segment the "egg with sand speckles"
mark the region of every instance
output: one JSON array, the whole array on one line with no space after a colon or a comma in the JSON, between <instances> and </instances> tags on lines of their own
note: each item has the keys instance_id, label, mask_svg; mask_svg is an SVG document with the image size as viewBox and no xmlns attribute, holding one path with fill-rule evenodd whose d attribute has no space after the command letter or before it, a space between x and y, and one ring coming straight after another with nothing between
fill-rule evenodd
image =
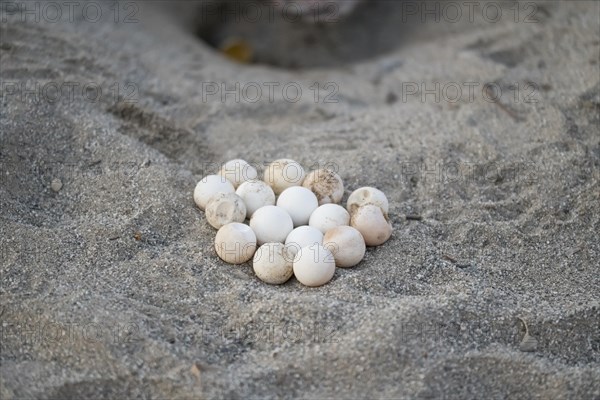
<instances>
[{"instance_id":1,"label":"egg with sand speckles","mask_svg":"<svg viewBox=\"0 0 600 400\"><path fill-rule=\"evenodd\" d=\"M194 190L193 197L196 204L200 209L204 210L211 197L218 193L234 193L235 190L231 182L230 182L225 178L218 175L208 175L198 182Z\"/></svg>"},{"instance_id":2,"label":"egg with sand speckles","mask_svg":"<svg viewBox=\"0 0 600 400\"><path fill-rule=\"evenodd\" d=\"M226 262L232 264L241 264L250 260L253 256L255 252L257 243L255 234L249 226L241 223L234 222L223 226L219 229L215 238L215 249L219 257Z\"/></svg>"},{"instance_id":3,"label":"egg with sand speckles","mask_svg":"<svg viewBox=\"0 0 600 400\"><path fill-rule=\"evenodd\" d=\"M253 269L258 278L267 283L272 284L284 284L293 274L293 255L289 253L288 249L283 243L266 243L258 248L253 258Z\"/></svg>"}]
</instances>

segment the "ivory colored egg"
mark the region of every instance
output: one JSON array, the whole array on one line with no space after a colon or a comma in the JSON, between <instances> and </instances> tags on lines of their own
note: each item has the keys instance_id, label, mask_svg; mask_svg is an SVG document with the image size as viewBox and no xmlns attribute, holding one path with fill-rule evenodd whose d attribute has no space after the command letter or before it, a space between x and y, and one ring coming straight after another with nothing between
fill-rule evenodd
<instances>
[{"instance_id":1,"label":"ivory colored egg","mask_svg":"<svg viewBox=\"0 0 600 400\"><path fill-rule=\"evenodd\" d=\"M258 181L249 181L241 184L236 191L236 194L242 198L246 206L247 215L245 216L249 219L251 218L255 211L262 207L270 205L275 205L276 197L271 187L264 182L256 180Z\"/></svg>"},{"instance_id":2,"label":"ivory colored egg","mask_svg":"<svg viewBox=\"0 0 600 400\"><path fill-rule=\"evenodd\" d=\"M213 195L206 206L205 211L206 218L210 225L217 229L231 222L244 222L246 215L246 207L242 198L234 193L221 193L223 192Z\"/></svg>"},{"instance_id":3,"label":"ivory colored egg","mask_svg":"<svg viewBox=\"0 0 600 400\"><path fill-rule=\"evenodd\" d=\"M314 210L318 207L318 200L314 193L308 189L300 186L295 186L286 189L282 192L277 200L277 205L287 211L291 217L295 227L308 224L309 219Z\"/></svg>"},{"instance_id":4,"label":"ivory colored egg","mask_svg":"<svg viewBox=\"0 0 600 400\"><path fill-rule=\"evenodd\" d=\"M329 230L337 226L348 225L350 220L350 215L344 208L336 204L325 204L318 207L311 215L309 221L309 225L318 229L324 234Z\"/></svg>"},{"instance_id":5,"label":"ivory colored egg","mask_svg":"<svg viewBox=\"0 0 600 400\"><path fill-rule=\"evenodd\" d=\"M193 195L195 203L200 209L204 210L211 197L220 192L225 193L234 193L235 191L233 185L226 179L218 175L209 175L201 179L196 186Z\"/></svg>"},{"instance_id":6,"label":"ivory colored egg","mask_svg":"<svg viewBox=\"0 0 600 400\"><path fill-rule=\"evenodd\" d=\"M261 245L265 243L276 242L283 243L288 235L293 229L293 223L292 219L289 215L283 208L276 206L266 206L257 210L253 215L250 221L250 226L256 234L258 244Z\"/></svg>"},{"instance_id":7,"label":"ivory colored egg","mask_svg":"<svg viewBox=\"0 0 600 400\"><path fill-rule=\"evenodd\" d=\"M280 159L275 161L274 161L267 166L264 173L264 180L273 190L276 195L278 195L288 188L301 185L305 177L305 172L302 166L296 161L289 159Z\"/></svg>"},{"instance_id":8,"label":"ivory colored egg","mask_svg":"<svg viewBox=\"0 0 600 400\"><path fill-rule=\"evenodd\" d=\"M255 252L257 244L256 236L251 228L247 225L240 223L234 222L221 227L218 231L215 238L215 249L219 257L226 262L232 264L241 264L251 259Z\"/></svg>"},{"instance_id":9,"label":"ivory colored egg","mask_svg":"<svg viewBox=\"0 0 600 400\"><path fill-rule=\"evenodd\" d=\"M357 229L363 237L367 246L377 246L382 244L390 238L392 233L392 225L384 214L379 206L371 204L367 204L356 209L351 218L351 226Z\"/></svg>"},{"instance_id":10,"label":"ivory colored egg","mask_svg":"<svg viewBox=\"0 0 600 400\"><path fill-rule=\"evenodd\" d=\"M284 244L280 243L265 243L256 250L253 259L253 269L258 278L267 283L272 284L284 284L293 274L293 255L289 254L288 250Z\"/></svg>"},{"instance_id":11,"label":"ivory colored egg","mask_svg":"<svg viewBox=\"0 0 600 400\"><path fill-rule=\"evenodd\" d=\"M218 175L223 176L231 182L236 189L244 182L255 180L257 179L258 175L257 171L254 167L244 160L238 159L228 161L224 164L218 173Z\"/></svg>"},{"instance_id":12,"label":"ivory colored egg","mask_svg":"<svg viewBox=\"0 0 600 400\"><path fill-rule=\"evenodd\" d=\"M341 177L334 171L327 169L318 169L309 173L306 177L302 185L302 186L311 190L316 196L320 205L331 203L340 203L344 193L344 186Z\"/></svg>"},{"instance_id":13,"label":"ivory colored egg","mask_svg":"<svg viewBox=\"0 0 600 400\"><path fill-rule=\"evenodd\" d=\"M307 286L314 287L320 286L325 284L331 280L335 272L335 261L331 252L321 245L312 245L301 249L295 256L293 264L293 271L295 276L299 282Z\"/></svg>"},{"instance_id":14,"label":"ivory colored egg","mask_svg":"<svg viewBox=\"0 0 600 400\"><path fill-rule=\"evenodd\" d=\"M358 264L363 258L365 254L366 248L365 242L360 232L356 229L350 226L338 226L327 231L323 239L323 246L331 251L334 257L335 261L337 267L352 267Z\"/></svg>"},{"instance_id":15,"label":"ivory colored egg","mask_svg":"<svg viewBox=\"0 0 600 400\"><path fill-rule=\"evenodd\" d=\"M351 214L359 207L368 204L373 204L379 206L385 215L387 215L389 211L389 203L387 198L383 192L375 188L371 187L363 187L352 192L348 199L346 208Z\"/></svg>"},{"instance_id":16,"label":"ivory colored egg","mask_svg":"<svg viewBox=\"0 0 600 400\"><path fill-rule=\"evenodd\" d=\"M316 244L321 245L323 242L323 233L318 229L314 227L308 226L301 226L294 229L287 237L285 241L285 244L291 254L296 255L300 249L309 246Z\"/></svg>"}]
</instances>

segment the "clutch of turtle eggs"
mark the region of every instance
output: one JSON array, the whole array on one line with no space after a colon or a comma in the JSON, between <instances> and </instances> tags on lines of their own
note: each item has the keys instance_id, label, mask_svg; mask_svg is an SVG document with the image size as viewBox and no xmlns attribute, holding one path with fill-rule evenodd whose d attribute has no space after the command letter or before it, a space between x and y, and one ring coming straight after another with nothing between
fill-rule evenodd
<instances>
[{"instance_id":1,"label":"clutch of turtle eggs","mask_svg":"<svg viewBox=\"0 0 600 400\"><path fill-rule=\"evenodd\" d=\"M347 200L345 208L339 205L344 193L343 181L336 172L328 168L316 169L307 174L298 162L288 159L275 160L266 167L263 180L258 179L257 170L244 160L237 159L226 162L216 175L207 175L196 185L193 196L197 206L204 211L209 224L218 230L215 239L215 250L220 258L229 264L243 264L252 259L254 272L259 279L270 284L283 284L294 275L300 283L312 287L324 285L333 278L336 267L346 268L355 266L363 259L367 246L378 246L387 241L392 233L392 226L388 219L389 204L384 192L372 187L362 187L353 191Z\"/></svg>"}]
</instances>

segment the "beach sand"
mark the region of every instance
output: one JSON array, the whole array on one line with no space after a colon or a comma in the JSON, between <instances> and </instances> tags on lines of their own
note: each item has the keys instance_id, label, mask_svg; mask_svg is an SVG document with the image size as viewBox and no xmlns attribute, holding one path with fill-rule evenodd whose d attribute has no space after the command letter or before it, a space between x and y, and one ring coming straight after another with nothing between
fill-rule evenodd
<instances>
[{"instance_id":1,"label":"beach sand","mask_svg":"<svg viewBox=\"0 0 600 400\"><path fill-rule=\"evenodd\" d=\"M464 23L436 26L384 53L343 65L301 69L230 63L189 31L166 17L116 24L110 19L58 23L22 21L12 14L0 28L0 75L3 85L0 118L1 318L0 394L3 399L128 398L255 398L534 399L600 399L599 221L600 209L599 2L540 3L536 24L504 18L497 23ZM195 183L221 163L238 157L260 166L278 158L293 158L306 167L335 166L344 180L347 196L358 187L372 185L387 193L394 233L385 245L368 249L364 260L354 268L337 270L332 282L320 288L306 288L293 279L279 287L257 280L250 264L235 266L223 263L212 248L215 232L191 199ZM251 83L264 87L264 82L275 82L272 102L266 89L255 103ZM498 101L489 101L489 88L503 90ZM234 92L221 98L221 82ZM458 101L452 101L457 86L464 90ZM51 83L64 89L58 96ZM315 81L320 91L315 102Z\"/></svg>"}]
</instances>

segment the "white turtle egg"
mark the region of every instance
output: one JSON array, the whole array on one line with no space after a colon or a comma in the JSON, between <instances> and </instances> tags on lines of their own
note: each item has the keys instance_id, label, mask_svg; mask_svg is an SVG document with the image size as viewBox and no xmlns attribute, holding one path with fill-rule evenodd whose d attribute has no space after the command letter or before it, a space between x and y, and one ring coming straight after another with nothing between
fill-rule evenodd
<instances>
[{"instance_id":1,"label":"white turtle egg","mask_svg":"<svg viewBox=\"0 0 600 400\"><path fill-rule=\"evenodd\" d=\"M218 231L215 238L215 249L219 257L226 262L232 264L241 264L251 259L255 252L257 243L255 234L249 226L241 223L234 222L221 227Z\"/></svg>"},{"instance_id":2,"label":"white turtle egg","mask_svg":"<svg viewBox=\"0 0 600 400\"><path fill-rule=\"evenodd\" d=\"M278 195L288 188L294 186L300 186L305 178L305 172L302 166L296 161L289 159L281 159L274 161L267 166L264 173L264 181L270 185L276 195Z\"/></svg>"},{"instance_id":3,"label":"white turtle egg","mask_svg":"<svg viewBox=\"0 0 600 400\"><path fill-rule=\"evenodd\" d=\"M311 215L309 221L309 225L318 229L324 234L329 230L337 226L348 225L350 221L350 215L344 208L336 204L325 204L318 207Z\"/></svg>"},{"instance_id":4,"label":"white turtle egg","mask_svg":"<svg viewBox=\"0 0 600 400\"><path fill-rule=\"evenodd\" d=\"M282 192L277 200L277 205L287 211L291 217L295 227L308 224L309 219L314 210L316 210L318 206L318 201L316 195L308 189L300 186L295 186L286 189Z\"/></svg>"},{"instance_id":5,"label":"white turtle egg","mask_svg":"<svg viewBox=\"0 0 600 400\"><path fill-rule=\"evenodd\" d=\"M296 255L300 249L316 244L322 244L323 240L323 233L318 229L314 227L308 226L301 226L294 229L287 237L285 241L285 244L291 254Z\"/></svg>"},{"instance_id":6,"label":"white turtle egg","mask_svg":"<svg viewBox=\"0 0 600 400\"><path fill-rule=\"evenodd\" d=\"M234 159L236 160L231 160L225 163L220 170L217 175L223 176L231 182L236 189L244 182L245 182L257 179L258 175L257 171L254 167L244 160L240 159Z\"/></svg>"},{"instance_id":7,"label":"white turtle egg","mask_svg":"<svg viewBox=\"0 0 600 400\"><path fill-rule=\"evenodd\" d=\"M242 198L234 193L224 193L220 192L211 197L205 208L205 213L207 220L211 226L218 229L227 224L233 222L244 222L246 215L246 207Z\"/></svg>"},{"instance_id":8,"label":"white turtle egg","mask_svg":"<svg viewBox=\"0 0 600 400\"><path fill-rule=\"evenodd\" d=\"M390 238L392 233L392 226L388 219L379 206L372 204L368 204L357 208L352 215L351 222L351 226L357 229L363 237L367 246L377 246L382 244Z\"/></svg>"},{"instance_id":9,"label":"white turtle egg","mask_svg":"<svg viewBox=\"0 0 600 400\"><path fill-rule=\"evenodd\" d=\"M287 212L283 208L276 206L264 206L256 211L250 220L250 226L256 235L258 244L261 245L265 243L276 242L283 243L288 235L293 229L293 223L292 219Z\"/></svg>"},{"instance_id":10,"label":"white turtle egg","mask_svg":"<svg viewBox=\"0 0 600 400\"><path fill-rule=\"evenodd\" d=\"M370 187L363 187L352 192L348 199L346 208L351 215L358 207L368 204L373 204L379 206L385 215L387 215L389 211L389 205L388 200L384 193L376 188Z\"/></svg>"},{"instance_id":11,"label":"white turtle egg","mask_svg":"<svg viewBox=\"0 0 600 400\"><path fill-rule=\"evenodd\" d=\"M360 232L356 229L350 226L338 226L327 231L323 239L323 246L330 250L334 256L335 262L337 267L352 267L359 263L363 258L365 254L366 248L365 242Z\"/></svg>"},{"instance_id":12,"label":"white turtle egg","mask_svg":"<svg viewBox=\"0 0 600 400\"><path fill-rule=\"evenodd\" d=\"M284 284L293 274L293 255L291 255L285 245L281 243L265 243L256 250L253 259L253 269L258 278L267 283L272 284Z\"/></svg>"},{"instance_id":13,"label":"white turtle egg","mask_svg":"<svg viewBox=\"0 0 600 400\"><path fill-rule=\"evenodd\" d=\"M293 264L293 271L295 276L299 282L307 286L314 287L323 285L331 280L335 272L335 261L331 252L321 245L317 244L302 248L295 256Z\"/></svg>"},{"instance_id":14,"label":"white turtle egg","mask_svg":"<svg viewBox=\"0 0 600 400\"><path fill-rule=\"evenodd\" d=\"M234 193L235 190L232 184L226 179L218 175L208 175L201 179L198 183L195 188L193 196L196 204L200 209L204 210L211 197L218 193Z\"/></svg>"},{"instance_id":15,"label":"white turtle egg","mask_svg":"<svg viewBox=\"0 0 600 400\"><path fill-rule=\"evenodd\" d=\"M276 197L271 187L264 182L256 180L257 181L250 181L242 183L237 189L236 194L242 198L246 206L246 218L251 218L255 211L262 207L269 205L275 205Z\"/></svg>"}]
</instances>

